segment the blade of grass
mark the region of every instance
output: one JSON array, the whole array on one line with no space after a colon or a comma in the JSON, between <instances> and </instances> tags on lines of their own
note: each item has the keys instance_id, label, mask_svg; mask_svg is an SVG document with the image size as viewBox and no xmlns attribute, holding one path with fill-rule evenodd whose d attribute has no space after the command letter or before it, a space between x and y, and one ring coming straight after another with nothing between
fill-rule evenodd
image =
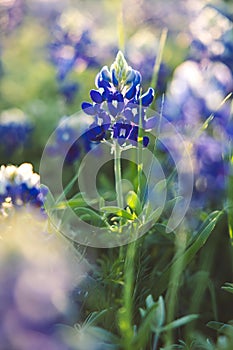
<instances>
[{"instance_id":1,"label":"blade of grass","mask_svg":"<svg viewBox=\"0 0 233 350\"><path fill-rule=\"evenodd\" d=\"M164 28L162 31L160 38L159 45L154 67L153 72L151 83L152 88L157 86L158 76L162 60L164 50L167 38L168 30L167 28Z\"/></svg>"},{"instance_id":2,"label":"blade of grass","mask_svg":"<svg viewBox=\"0 0 233 350\"><path fill-rule=\"evenodd\" d=\"M192 245L187 248L184 253L180 256L163 272L161 276L157 282L157 287L153 296L154 298L158 298L166 289L169 284L171 273L176 268L181 264L181 261L183 261L183 269L190 263L197 253L205 244L210 235L214 229L219 219L224 213L221 211L215 211L209 215L202 226L202 229L198 233Z\"/></svg>"}]
</instances>

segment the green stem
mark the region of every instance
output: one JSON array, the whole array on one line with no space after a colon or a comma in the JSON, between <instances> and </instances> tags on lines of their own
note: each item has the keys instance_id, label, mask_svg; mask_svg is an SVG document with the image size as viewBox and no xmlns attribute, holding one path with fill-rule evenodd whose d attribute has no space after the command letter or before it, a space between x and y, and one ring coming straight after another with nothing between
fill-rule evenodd
<instances>
[{"instance_id":1,"label":"green stem","mask_svg":"<svg viewBox=\"0 0 233 350\"><path fill-rule=\"evenodd\" d=\"M156 332L154 336L153 346L152 350L156 350L157 348L159 337L159 333Z\"/></svg>"},{"instance_id":2,"label":"green stem","mask_svg":"<svg viewBox=\"0 0 233 350\"><path fill-rule=\"evenodd\" d=\"M230 175L229 173L228 186L228 226L231 243L233 246L233 156L232 154L229 161Z\"/></svg>"},{"instance_id":3,"label":"green stem","mask_svg":"<svg viewBox=\"0 0 233 350\"><path fill-rule=\"evenodd\" d=\"M114 152L114 164L115 182L115 188L116 192L117 202L118 207L123 208L123 196L122 191L121 172L121 149L116 139L115 143Z\"/></svg>"},{"instance_id":4,"label":"green stem","mask_svg":"<svg viewBox=\"0 0 233 350\"><path fill-rule=\"evenodd\" d=\"M139 121L138 136L137 155L137 167L138 183L137 194L139 199L141 199L142 183L143 165L143 153L142 146L143 148L142 141L143 136L142 127L142 106L140 103L139 110Z\"/></svg>"},{"instance_id":5,"label":"green stem","mask_svg":"<svg viewBox=\"0 0 233 350\"><path fill-rule=\"evenodd\" d=\"M121 332L122 338L122 345L125 350L133 350L135 347L132 342L134 334L133 323L133 310L134 278L135 266L136 244L136 240L128 245L126 255L124 267L124 275L123 298L123 307L119 311L119 327Z\"/></svg>"}]
</instances>

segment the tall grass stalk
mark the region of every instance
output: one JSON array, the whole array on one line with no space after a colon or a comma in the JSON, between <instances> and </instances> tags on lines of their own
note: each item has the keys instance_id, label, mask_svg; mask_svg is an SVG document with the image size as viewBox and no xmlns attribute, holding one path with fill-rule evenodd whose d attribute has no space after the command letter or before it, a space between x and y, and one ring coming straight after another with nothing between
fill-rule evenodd
<instances>
[{"instance_id":1,"label":"tall grass stalk","mask_svg":"<svg viewBox=\"0 0 233 350\"><path fill-rule=\"evenodd\" d=\"M178 298L180 283L181 276L183 272L184 263L183 256L184 258L184 253L186 246L186 236L185 229L182 225L177 233L175 244L175 250L176 250L174 259L178 258L178 264L174 264L171 273L168 288L166 295L167 313L166 312L167 317L166 322L169 323L175 320L178 301ZM173 330L171 329L166 332L164 338L166 346L171 346L174 340L173 337Z\"/></svg>"}]
</instances>

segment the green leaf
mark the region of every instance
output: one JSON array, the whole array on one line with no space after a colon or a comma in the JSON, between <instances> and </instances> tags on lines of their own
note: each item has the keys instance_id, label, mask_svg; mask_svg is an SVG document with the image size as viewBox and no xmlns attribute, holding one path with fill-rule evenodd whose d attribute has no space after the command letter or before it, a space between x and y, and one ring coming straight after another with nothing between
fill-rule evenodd
<instances>
[{"instance_id":1,"label":"green leaf","mask_svg":"<svg viewBox=\"0 0 233 350\"><path fill-rule=\"evenodd\" d=\"M116 336L110 332L102 328L94 326L95 327L91 326L93 327L89 327L87 331L87 335L89 335L93 337L100 341L102 342L100 343L107 342L112 344L108 344L108 349L115 349L119 346L116 345L120 342L117 336ZM106 343L105 346L106 348Z\"/></svg>"},{"instance_id":2,"label":"green leaf","mask_svg":"<svg viewBox=\"0 0 233 350\"><path fill-rule=\"evenodd\" d=\"M221 287L222 289L231 293L233 293L233 283L225 283L225 285Z\"/></svg>"},{"instance_id":3,"label":"green leaf","mask_svg":"<svg viewBox=\"0 0 233 350\"><path fill-rule=\"evenodd\" d=\"M202 225L200 230L197 234L195 238L193 243L183 252L181 257L180 255L172 264L170 264L167 268L162 274L157 283L157 287L155 291L155 294L157 297L163 293L166 289L169 283L170 277L172 271L176 271L177 267L182 265L183 271L196 255L199 250L203 247L213 230L217 222L224 212L221 211L216 211L211 213Z\"/></svg>"},{"instance_id":4,"label":"green leaf","mask_svg":"<svg viewBox=\"0 0 233 350\"><path fill-rule=\"evenodd\" d=\"M129 191L126 197L126 202L129 207L134 211L135 211L138 216L141 212L142 211L142 207L139 199L137 195L134 191Z\"/></svg>"},{"instance_id":5,"label":"green leaf","mask_svg":"<svg viewBox=\"0 0 233 350\"><path fill-rule=\"evenodd\" d=\"M217 330L217 331L222 333L229 334L229 333L232 334L233 330L233 326L231 325L220 322L215 321L211 321L207 323L207 326L212 329Z\"/></svg>"},{"instance_id":6,"label":"green leaf","mask_svg":"<svg viewBox=\"0 0 233 350\"><path fill-rule=\"evenodd\" d=\"M134 220L136 219L136 215L130 213L125 210L118 207L112 206L101 207L100 211L103 211L109 213L119 215L117 216L125 218L129 220Z\"/></svg>"},{"instance_id":7,"label":"green leaf","mask_svg":"<svg viewBox=\"0 0 233 350\"><path fill-rule=\"evenodd\" d=\"M65 201L58 202L55 207L56 209L61 210L66 209L68 206L74 209L77 207L85 207L89 205L96 204L97 202L97 200L91 200L87 202L84 198L84 194L81 192L80 192L70 199Z\"/></svg>"},{"instance_id":8,"label":"green leaf","mask_svg":"<svg viewBox=\"0 0 233 350\"><path fill-rule=\"evenodd\" d=\"M170 210L175 206L175 204L179 203L182 199L183 201L183 197L181 196L176 196L176 197L170 200L169 200L165 203L165 207L164 209L165 211Z\"/></svg>"},{"instance_id":9,"label":"green leaf","mask_svg":"<svg viewBox=\"0 0 233 350\"><path fill-rule=\"evenodd\" d=\"M155 230L155 232L157 232L164 236L166 236L164 237L173 241L175 240L175 236L176 237L174 232L171 232L167 233L167 229L166 225L158 223L155 223L153 226L153 227Z\"/></svg>"},{"instance_id":10,"label":"green leaf","mask_svg":"<svg viewBox=\"0 0 233 350\"><path fill-rule=\"evenodd\" d=\"M153 327L156 323L156 328L160 328L164 323L165 319L165 308L164 301L162 296L160 296L158 300L158 308L156 310L155 317L155 321L153 323Z\"/></svg>"},{"instance_id":11,"label":"green leaf","mask_svg":"<svg viewBox=\"0 0 233 350\"><path fill-rule=\"evenodd\" d=\"M168 180L164 179L156 183L155 187L154 187L153 191L157 193L158 195L166 189L167 185L167 181Z\"/></svg>"},{"instance_id":12,"label":"green leaf","mask_svg":"<svg viewBox=\"0 0 233 350\"><path fill-rule=\"evenodd\" d=\"M144 318L143 317L143 321L140 326L136 335L133 340L133 345L135 345L135 348L138 349L144 348L145 345L148 341L149 336L151 332L151 324L153 321L154 317L154 313L158 306L158 305L156 302L148 311L148 312Z\"/></svg>"},{"instance_id":13,"label":"green leaf","mask_svg":"<svg viewBox=\"0 0 233 350\"><path fill-rule=\"evenodd\" d=\"M82 207L77 207L75 208L74 209L75 213L80 217L80 219L90 220L93 224L106 224L102 217L97 213L91 209L90 208Z\"/></svg>"},{"instance_id":14,"label":"green leaf","mask_svg":"<svg viewBox=\"0 0 233 350\"><path fill-rule=\"evenodd\" d=\"M191 314L180 318L172 322L161 328L161 330L162 332L174 329L182 326L197 319L199 316L195 314Z\"/></svg>"},{"instance_id":15,"label":"green leaf","mask_svg":"<svg viewBox=\"0 0 233 350\"><path fill-rule=\"evenodd\" d=\"M149 295L146 299L146 305L147 309L149 309L155 305L156 303L153 299L152 295Z\"/></svg>"},{"instance_id":16,"label":"green leaf","mask_svg":"<svg viewBox=\"0 0 233 350\"><path fill-rule=\"evenodd\" d=\"M155 209L151 215L150 213L150 215L147 219L148 223L150 221L152 221L156 222L161 215L163 210L163 208L162 207L158 207L156 210Z\"/></svg>"},{"instance_id":17,"label":"green leaf","mask_svg":"<svg viewBox=\"0 0 233 350\"><path fill-rule=\"evenodd\" d=\"M152 321L151 322L151 329L154 331L160 329L163 324L165 320L165 310L164 301L162 296L160 296L157 302L154 301L152 295L149 295L146 299L146 310L145 310L141 308L139 310L142 317L143 317L144 319L153 307L154 312L154 316Z\"/></svg>"}]
</instances>

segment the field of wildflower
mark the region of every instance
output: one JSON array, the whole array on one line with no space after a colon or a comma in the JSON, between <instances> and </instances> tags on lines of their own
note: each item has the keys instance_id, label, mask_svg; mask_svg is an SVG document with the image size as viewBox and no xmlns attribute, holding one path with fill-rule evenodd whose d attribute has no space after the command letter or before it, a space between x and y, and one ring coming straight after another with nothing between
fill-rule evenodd
<instances>
[{"instance_id":1,"label":"field of wildflower","mask_svg":"<svg viewBox=\"0 0 233 350\"><path fill-rule=\"evenodd\" d=\"M98 0L0 0L0 350L202 350L233 350L233 345L233 38L233 3L229 0Z\"/></svg>"}]
</instances>

